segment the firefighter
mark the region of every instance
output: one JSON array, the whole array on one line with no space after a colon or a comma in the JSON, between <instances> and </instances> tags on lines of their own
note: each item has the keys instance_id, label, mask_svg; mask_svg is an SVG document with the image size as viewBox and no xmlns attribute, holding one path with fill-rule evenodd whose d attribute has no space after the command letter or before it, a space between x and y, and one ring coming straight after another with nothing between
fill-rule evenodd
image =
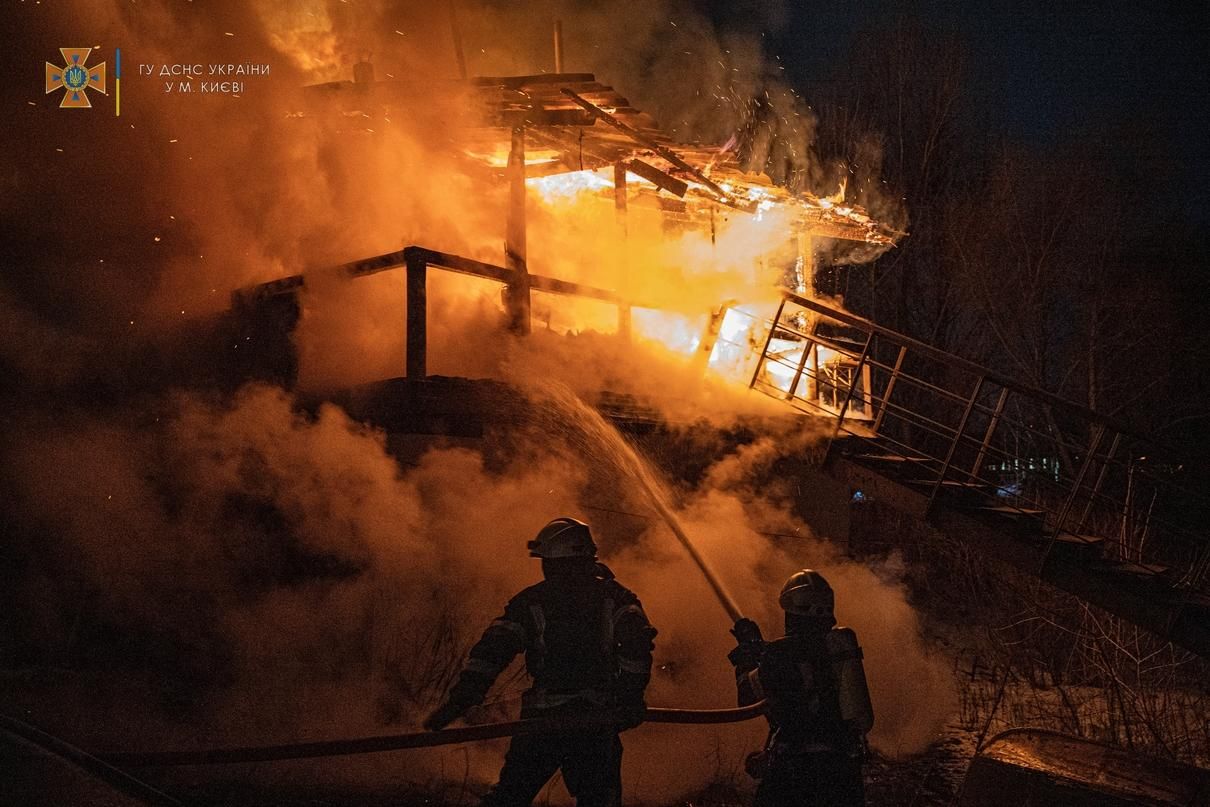
<instances>
[{"instance_id":1,"label":"firefighter","mask_svg":"<svg viewBox=\"0 0 1210 807\"><path fill-rule=\"evenodd\" d=\"M740 619L732 630L738 645L728 656L735 668L740 706L767 699L770 734L764 750L749 757L748 772L760 779L755 800L756 807L809 806L845 807L864 804L862 765L866 747L865 736L874 722L862 661L862 652L853 629L836 627L833 591L822 575L806 568L792 575L783 587L778 601L785 612L785 637L769 642L764 641L759 626L750 619Z\"/></svg>"},{"instance_id":2,"label":"firefighter","mask_svg":"<svg viewBox=\"0 0 1210 807\"><path fill-rule=\"evenodd\" d=\"M605 713L616 716L616 727L554 735L521 735L513 738L496 786L484 799L484 805L528 805L557 770L562 770L564 782L579 807L616 807L621 804L621 744L618 732L642 723L645 708L644 691L649 682L655 629L651 626L637 597L614 579L606 566L597 562L595 545L588 525L571 518L555 518L528 545L530 555L541 559L544 580L518 593L472 648L469 660L444 703L423 724L430 730L439 730L482 701L496 678L521 651L533 685L522 695L522 718Z\"/></svg>"}]
</instances>

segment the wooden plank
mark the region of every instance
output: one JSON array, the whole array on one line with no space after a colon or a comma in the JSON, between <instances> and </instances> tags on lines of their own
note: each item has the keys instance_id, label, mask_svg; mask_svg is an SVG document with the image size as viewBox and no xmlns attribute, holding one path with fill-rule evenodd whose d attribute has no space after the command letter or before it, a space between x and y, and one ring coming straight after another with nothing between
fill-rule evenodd
<instances>
[{"instance_id":1,"label":"wooden plank","mask_svg":"<svg viewBox=\"0 0 1210 807\"><path fill-rule=\"evenodd\" d=\"M595 76L590 73L548 73L503 77L478 77L470 79L470 85L475 86L500 86L516 89L528 84L563 84L581 82L595 82Z\"/></svg>"},{"instance_id":2,"label":"wooden plank","mask_svg":"<svg viewBox=\"0 0 1210 807\"><path fill-rule=\"evenodd\" d=\"M406 309L405 313L406 359L406 376L411 379L419 379L427 377L427 263L422 259L414 255L406 263Z\"/></svg>"},{"instance_id":3,"label":"wooden plank","mask_svg":"<svg viewBox=\"0 0 1210 807\"><path fill-rule=\"evenodd\" d=\"M506 172L509 186L505 241L505 265L513 275L505 296L510 322L510 329L519 334L528 334L530 330L530 290L527 266L526 186L525 179L525 127L518 125L513 128Z\"/></svg>"},{"instance_id":4,"label":"wooden plank","mask_svg":"<svg viewBox=\"0 0 1210 807\"><path fill-rule=\"evenodd\" d=\"M490 113L487 125L492 127L513 128L520 126L581 126L588 127L594 124L593 118L578 110L516 109L504 109Z\"/></svg>"},{"instance_id":5,"label":"wooden plank","mask_svg":"<svg viewBox=\"0 0 1210 807\"><path fill-rule=\"evenodd\" d=\"M641 160L634 159L626 162L625 169L651 182L660 188L680 198L684 197L688 187L687 183Z\"/></svg>"},{"instance_id":6,"label":"wooden plank","mask_svg":"<svg viewBox=\"0 0 1210 807\"><path fill-rule=\"evenodd\" d=\"M720 201L733 206L739 206L731 196L699 170L683 160L671 150L661 145L641 132L633 128L571 91L564 88L563 92L574 100L593 116L625 133L638 142L651 148L676 167L689 173L700 182L718 195Z\"/></svg>"}]
</instances>

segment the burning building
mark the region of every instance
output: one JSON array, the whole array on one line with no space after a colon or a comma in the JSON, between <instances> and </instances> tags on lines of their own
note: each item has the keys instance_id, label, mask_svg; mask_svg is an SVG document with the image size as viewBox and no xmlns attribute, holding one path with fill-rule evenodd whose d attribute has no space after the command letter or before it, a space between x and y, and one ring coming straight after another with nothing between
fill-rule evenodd
<instances>
[{"instance_id":1,"label":"burning building","mask_svg":"<svg viewBox=\"0 0 1210 807\"><path fill-rule=\"evenodd\" d=\"M825 412L838 413L854 380L868 393L869 376L858 368L852 351L836 350L809 338L809 316L798 314L799 333L779 332L763 346L769 358L753 376L779 286L813 296L817 240L834 238L889 248L902 233L878 223L860 206L844 202L844 184L831 196L794 192L741 165L737 138L721 145L675 143L625 97L590 74L561 72L561 58L555 72L527 76L463 78L438 89L449 105L441 137L444 149L475 184L470 193L503 193L507 199L499 226L503 248L497 261L474 260L417 246L323 270L338 275L361 276L407 265L407 378L427 376L425 277L430 267L500 282L502 311L512 334L527 335L536 322L573 331L584 329L573 304L555 302L551 296L597 301L616 311L612 324L593 318L588 327L654 339L728 378L754 384L778 397L802 398ZM354 66L354 80L308 86L301 95L298 126L313 118L333 127L339 137L374 136L376 130L430 102L409 82L375 78L373 66L364 62ZM545 231L562 228L568 215L586 215L609 230L589 265L552 257L530 225L535 209L546 220ZM306 274L291 276L237 292L236 305L259 321L276 305L278 326L291 327L296 307L280 299L306 289ZM695 273L730 275L732 293L702 308L702 294L669 288L660 260L695 262ZM858 419L869 416L858 393L848 414ZM675 249L653 259L651 241L672 244ZM843 344L853 344L840 329L833 335ZM631 248L639 230L646 244ZM611 267L604 277L593 270L603 264ZM571 269L572 277L547 268Z\"/></svg>"},{"instance_id":2,"label":"burning building","mask_svg":"<svg viewBox=\"0 0 1210 807\"><path fill-rule=\"evenodd\" d=\"M669 507L721 569L748 612L768 622L770 578L807 563L827 570L867 646L878 721L872 743L889 754L927 746L952 706L949 662L930 653L897 570L855 563L809 533L843 539L850 499L893 505L1020 568L1196 651L1207 652L1206 555L1157 537L1151 469L1133 462L1142 443L1113 421L860 318L816 294L814 279L833 241L889 250L903 234L852 201L860 195L831 180L811 192L771 181L752 154L751 132L714 145L679 141L592 74L566 72L559 41L553 73L403 81L358 62L352 80L307 85L269 125L271 149L303 154L258 173L263 187L287 196L259 237L291 248L258 252L254 237L245 275L220 281L197 271L210 294L240 285L218 339L229 397L177 369L151 393L134 419L125 400L64 425L31 414L18 421L6 457L18 503L12 521L40 571L42 535L57 535L69 560L10 596L40 605L28 645L61 635L73 662L125 635L147 649L175 705L214 691L231 696L190 735L217 744L372 732L411 720L433 694L442 659L458 651L457 620L478 616L529 574L519 539L543 508L589 516L612 541L609 559L640 589L664 636L653 703L713 707L732 694L724 624L700 618L710 591L627 484L632 466L602 483L612 459L551 418L535 425L533 446L502 460L483 437L489 419L509 430L535 402L517 388L554 377L633 433L666 427L683 392L685 422L707 411L696 385L709 381L729 391L723 433L752 407L777 422L726 444L713 433L676 455L675 433L653 452L683 472ZM634 777L667 801L708 780L716 746L741 755L761 741L739 726L724 736L639 733ZM89 748L135 748L134 718L93 735ZM238 176L266 152L215 149L208 164ZM1044 476L1021 471L1023 455L1063 457ZM817 501L844 515L839 527L802 509ZM408 171L386 153L406 127ZM829 480L802 457L825 444ZM357 158L372 171L321 170ZM686 761L655 774L673 747ZM402 240L390 227L408 197ZM182 737L181 724L142 736ZM313 254L321 264L346 263L299 272ZM60 731L88 722L71 713Z\"/></svg>"}]
</instances>

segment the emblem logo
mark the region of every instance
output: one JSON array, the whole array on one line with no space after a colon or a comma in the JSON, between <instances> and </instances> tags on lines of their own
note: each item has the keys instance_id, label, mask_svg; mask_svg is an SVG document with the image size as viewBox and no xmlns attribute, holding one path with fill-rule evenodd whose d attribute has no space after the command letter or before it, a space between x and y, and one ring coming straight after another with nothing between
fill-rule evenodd
<instances>
[{"instance_id":1,"label":"emblem logo","mask_svg":"<svg viewBox=\"0 0 1210 807\"><path fill-rule=\"evenodd\" d=\"M45 62L45 92L48 94L61 89L65 91L59 108L91 108L86 90L93 89L106 94L106 62L101 62L91 67L85 66L92 48L59 48L64 61L64 66L60 67L49 62Z\"/></svg>"}]
</instances>

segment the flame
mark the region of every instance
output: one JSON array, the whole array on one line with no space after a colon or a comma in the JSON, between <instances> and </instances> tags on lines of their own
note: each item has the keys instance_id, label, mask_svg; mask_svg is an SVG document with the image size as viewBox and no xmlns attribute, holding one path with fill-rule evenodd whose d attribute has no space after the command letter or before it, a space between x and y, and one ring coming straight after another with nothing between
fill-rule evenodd
<instances>
[{"instance_id":1,"label":"flame","mask_svg":"<svg viewBox=\"0 0 1210 807\"><path fill-rule=\"evenodd\" d=\"M587 170L557 174L541 177L531 177L526 180L526 185L540 194L543 200L549 203L556 203L568 197L574 197L585 192L595 192L614 187L610 170Z\"/></svg>"},{"instance_id":2,"label":"flame","mask_svg":"<svg viewBox=\"0 0 1210 807\"><path fill-rule=\"evenodd\" d=\"M542 166L552 166L558 163L561 158L561 152L553 149L546 149L526 148L525 153L525 163L527 167ZM477 151L469 149L465 151L466 155L472 159L486 164L493 168L505 168L508 164L509 152L505 147L488 152Z\"/></svg>"},{"instance_id":3,"label":"flame","mask_svg":"<svg viewBox=\"0 0 1210 807\"><path fill-rule=\"evenodd\" d=\"M341 60L340 43L327 4L324 0L306 0L283 7L281 3L258 0L254 7L263 24L273 48L316 81L339 79L345 70Z\"/></svg>"}]
</instances>

